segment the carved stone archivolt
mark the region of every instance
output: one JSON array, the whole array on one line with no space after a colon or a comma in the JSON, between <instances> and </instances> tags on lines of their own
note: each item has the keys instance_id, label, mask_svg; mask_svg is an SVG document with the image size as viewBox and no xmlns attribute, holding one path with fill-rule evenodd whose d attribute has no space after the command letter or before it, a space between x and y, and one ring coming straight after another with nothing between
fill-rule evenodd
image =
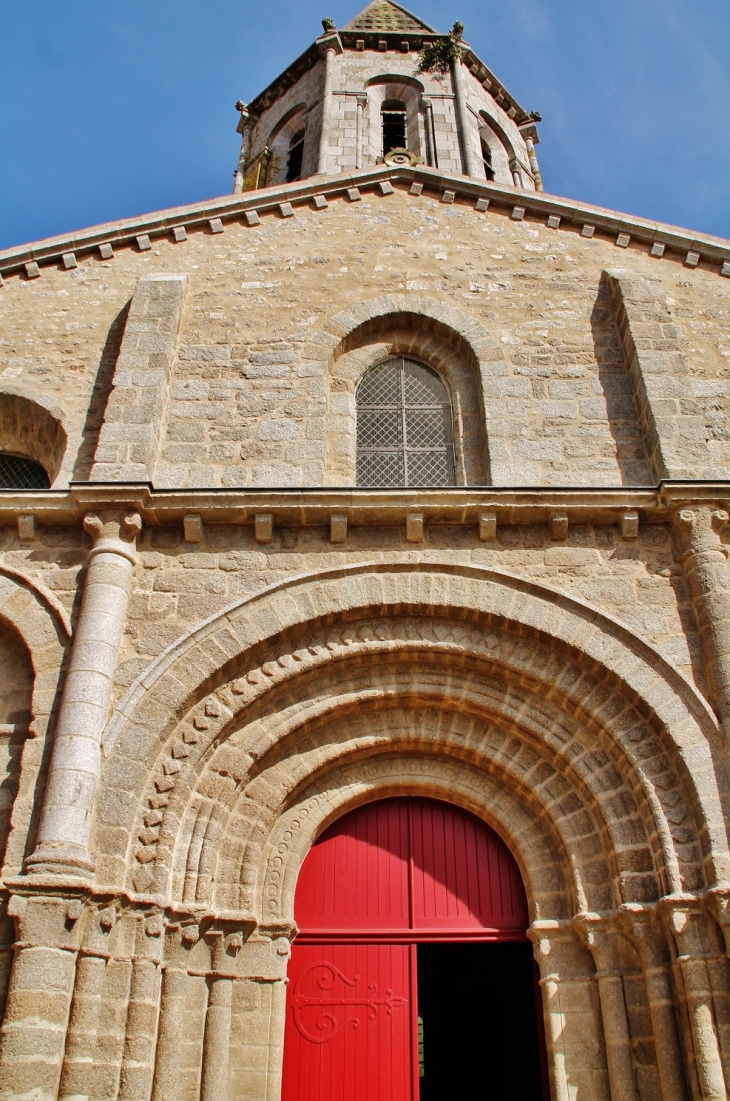
<instances>
[{"instance_id":1,"label":"carved stone archivolt","mask_svg":"<svg viewBox=\"0 0 730 1101\"><path fill-rule=\"evenodd\" d=\"M671 892L701 891L726 879L727 852L713 762L720 741L716 722L697 692L644 643L634 639L619 624L565 597L547 599L540 587L488 571L423 565L418 571L373 565L299 580L236 606L175 646L132 688L115 721L121 731L105 767L96 842L99 871L122 878L129 861L128 889L140 896L255 915L262 921L291 921L293 890L299 866L314 838L335 815L376 794L418 789L455 800L490 821L511 846L523 870L534 917L544 919L581 911L609 911L625 903L649 904ZM115 809L115 828L104 826L104 803Z\"/></svg>"}]
</instances>

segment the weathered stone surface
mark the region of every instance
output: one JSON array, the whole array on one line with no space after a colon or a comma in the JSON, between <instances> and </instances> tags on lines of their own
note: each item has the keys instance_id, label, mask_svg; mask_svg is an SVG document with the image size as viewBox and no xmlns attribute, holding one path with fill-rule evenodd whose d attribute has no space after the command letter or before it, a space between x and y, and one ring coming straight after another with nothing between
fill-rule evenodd
<instances>
[{"instance_id":1,"label":"weathered stone surface","mask_svg":"<svg viewBox=\"0 0 730 1101\"><path fill-rule=\"evenodd\" d=\"M242 109L240 187L278 185L246 205L175 211L119 237L111 226L59 242L56 262L37 245L0 284L0 449L41 462L55 491L0 492L0 1005L0 1100L270 1101L279 1091L296 879L311 844L330 821L366 800L411 793L458 803L492 824L510 844L526 885L554 1098L599 1101L679 1101L724 1097L730 1060L728 758L730 579L728 572L730 291L715 244L672 230L539 194L532 121L467 48L458 72L414 76L417 37L430 29L387 0L378 0L348 29L333 29L249 109ZM450 405L456 486L358 487L358 387L368 371L393 358L412 360L440 376ZM408 149L430 168L367 175L381 151L381 107L404 102ZM303 183L282 184L303 126ZM478 177L485 144L491 152L495 186Z\"/></svg>"}]
</instances>

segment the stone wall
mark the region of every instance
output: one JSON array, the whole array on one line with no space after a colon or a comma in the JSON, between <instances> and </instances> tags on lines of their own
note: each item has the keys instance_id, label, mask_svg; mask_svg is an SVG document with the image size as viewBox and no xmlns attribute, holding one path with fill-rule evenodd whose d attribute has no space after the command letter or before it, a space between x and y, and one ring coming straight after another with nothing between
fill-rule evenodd
<instances>
[{"instance_id":1,"label":"stone wall","mask_svg":"<svg viewBox=\"0 0 730 1101\"><path fill-rule=\"evenodd\" d=\"M69 438L52 492L0 494L0 683L6 741L0 822L5 858L0 889L0 1100L278 1101L296 877L312 841L334 818L366 800L412 792L453 801L489 821L512 849L524 879L542 995L553 1097L558 1101L723 1101L730 1081L727 816L730 701L727 392L730 284L713 268L567 223L554 229L502 187L486 213L470 198L398 178L376 186L274 207L258 216L200 222L186 234L138 240L107 259L80 255L78 268L43 266L39 277L10 276L0 290L0 378L18 441L48 413ZM453 397L459 485L439 490L355 491L356 386L369 367L390 355L410 355L439 369Z\"/></svg>"},{"instance_id":2,"label":"stone wall","mask_svg":"<svg viewBox=\"0 0 730 1101\"><path fill-rule=\"evenodd\" d=\"M651 257L643 246L622 251L603 239L586 239L573 229L552 230L536 220L515 221L503 212L480 214L459 201L450 205L397 187L393 195L335 200L323 211L298 206L294 218L266 215L256 227L228 223L223 234L198 231L179 244L162 238L147 252L124 248L111 260L87 259L74 272L45 269L40 280L10 279L0 293L0 317L6 342L0 348L0 380L63 405L69 477L88 478L111 385L129 303L139 279L150 272L189 273L189 285L154 478L157 485L315 485L330 482L324 451L325 425L342 399L333 386L333 317L389 295L411 295L409 313L422 314L426 297L478 325L486 346L480 380L493 484L613 485L646 484L661 475L661 463L650 468L648 452L657 448L642 416L647 394L638 393L632 351L619 337L626 309L638 344L638 372L654 390L656 428L666 437L664 466L672 476L726 477L729 469L727 367L730 343L730 284L709 271ZM625 305L605 272L615 273L629 288ZM357 379L352 377L343 394L352 396Z\"/></svg>"}]
</instances>

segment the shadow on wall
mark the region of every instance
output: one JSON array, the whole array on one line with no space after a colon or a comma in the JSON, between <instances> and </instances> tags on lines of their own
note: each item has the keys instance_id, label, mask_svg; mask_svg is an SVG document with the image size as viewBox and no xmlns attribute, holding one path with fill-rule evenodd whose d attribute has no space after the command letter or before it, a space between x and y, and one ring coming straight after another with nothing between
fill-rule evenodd
<instances>
[{"instance_id":1,"label":"shadow on wall","mask_svg":"<svg viewBox=\"0 0 730 1101\"><path fill-rule=\"evenodd\" d=\"M127 318L131 303L131 299L116 316L110 328L102 351L82 434L82 439L74 466L72 478L77 481L88 481L95 458L100 431L105 419L108 401L112 390L114 374L125 330Z\"/></svg>"},{"instance_id":2,"label":"shadow on wall","mask_svg":"<svg viewBox=\"0 0 730 1101\"><path fill-rule=\"evenodd\" d=\"M600 388L605 400L605 412L615 447L615 455L623 486L646 486L655 484L646 447L632 381L626 361L608 285L604 274L599 285L598 294L590 317L592 338Z\"/></svg>"}]
</instances>

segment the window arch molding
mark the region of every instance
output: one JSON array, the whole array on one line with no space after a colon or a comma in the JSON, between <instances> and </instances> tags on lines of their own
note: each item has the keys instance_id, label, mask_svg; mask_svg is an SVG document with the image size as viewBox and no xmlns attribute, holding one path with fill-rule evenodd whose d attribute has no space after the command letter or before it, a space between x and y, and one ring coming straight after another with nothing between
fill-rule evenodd
<instances>
[{"instance_id":1,"label":"window arch molding","mask_svg":"<svg viewBox=\"0 0 730 1101\"><path fill-rule=\"evenodd\" d=\"M267 145L270 152L270 157L266 180L266 186L287 182L290 157L296 139L301 136L304 140L302 163L307 151L307 104L301 103L289 110L278 122L271 132Z\"/></svg>"},{"instance_id":2,"label":"window arch molding","mask_svg":"<svg viewBox=\"0 0 730 1101\"><path fill-rule=\"evenodd\" d=\"M28 396L18 388L4 387L0 392L0 454L38 464L47 474L48 482L52 486L60 474L67 446L67 435L61 419L63 413L51 401L40 395ZM33 488L24 484L16 488Z\"/></svg>"},{"instance_id":3,"label":"window arch molding","mask_svg":"<svg viewBox=\"0 0 730 1101\"><path fill-rule=\"evenodd\" d=\"M437 370L412 356L391 355L371 366L360 379L355 392L356 416L356 483L358 487L450 487L456 485L456 477L453 438L453 406L449 386Z\"/></svg>"},{"instance_id":4,"label":"window arch molding","mask_svg":"<svg viewBox=\"0 0 730 1101\"><path fill-rule=\"evenodd\" d=\"M403 356L435 371L444 383L451 399L456 486L477 486L491 484L487 432L482 388L483 368L471 341L491 347L494 343L488 332L471 319L449 308L450 321L463 321L464 335L439 318L445 307L434 300L428 313L392 312L393 299L389 297L365 303L357 310L358 317L370 312L371 318L356 324L349 313L332 320L339 339L331 354L326 419L323 431L326 439L324 485L356 485L356 393L361 380L371 368L394 356Z\"/></svg>"},{"instance_id":5,"label":"window arch molding","mask_svg":"<svg viewBox=\"0 0 730 1101\"><path fill-rule=\"evenodd\" d=\"M406 117L405 133L406 147L415 157L425 158L425 151L427 147L424 114L421 105L423 85L414 78L386 75L380 75L366 82L368 110L368 118L365 128L365 163L375 163L383 157L383 106L389 102L402 104Z\"/></svg>"},{"instance_id":6,"label":"window arch molding","mask_svg":"<svg viewBox=\"0 0 730 1101\"><path fill-rule=\"evenodd\" d=\"M495 119L482 109L479 113L478 135L480 144L480 163L482 163L482 146L487 146L491 155L491 165L495 182L513 185L513 179L510 165L516 156L513 144L504 130Z\"/></svg>"}]
</instances>

